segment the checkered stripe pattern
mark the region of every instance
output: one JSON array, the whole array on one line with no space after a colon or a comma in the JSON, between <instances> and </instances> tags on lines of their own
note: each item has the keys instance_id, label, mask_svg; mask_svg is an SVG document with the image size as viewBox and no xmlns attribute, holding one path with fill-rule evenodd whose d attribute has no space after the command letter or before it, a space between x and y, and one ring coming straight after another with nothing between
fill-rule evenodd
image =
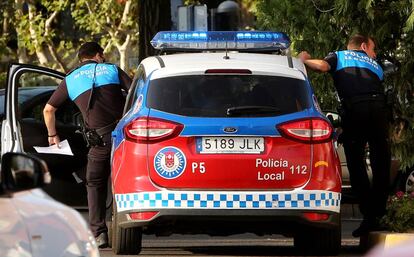
<instances>
[{"instance_id":1,"label":"checkered stripe pattern","mask_svg":"<svg viewBox=\"0 0 414 257\"><path fill-rule=\"evenodd\" d=\"M236 191L232 192L203 191L162 191L122 194L116 194L115 197L118 211L124 211L138 209L154 210L165 209L290 209L313 210L325 210L338 212L339 214L341 194L336 192L316 190L301 190L303 191L281 192L244 192Z\"/></svg>"}]
</instances>

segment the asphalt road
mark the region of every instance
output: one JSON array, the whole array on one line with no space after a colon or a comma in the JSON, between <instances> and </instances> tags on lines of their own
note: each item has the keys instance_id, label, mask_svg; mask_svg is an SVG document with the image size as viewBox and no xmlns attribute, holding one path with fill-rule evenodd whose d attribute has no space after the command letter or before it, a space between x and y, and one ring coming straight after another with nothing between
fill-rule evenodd
<instances>
[{"instance_id":1,"label":"asphalt road","mask_svg":"<svg viewBox=\"0 0 414 257\"><path fill-rule=\"evenodd\" d=\"M140 256L166 256L170 257L175 256L299 256L293 245L293 239L277 235L260 237L252 234L242 234L226 237L212 237L205 235L174 235L166 237L158 237L146 235L143 236L143 248ZM351 233L359 224L360 220L360 216L356 209L351 206L346 206L342 211L342 246L340 256L354 257L365 256L359 247L359 240L352 237ZM102 257L115 257L111 249L107 248L100 251ZM128 255L118 255L118 257L125 257Z\"/></svg>"},{"instance_id":2,"label":"asphalt road","mask_svg":"<svg viewBox=\"0 0 414 257\"><path fill-rule=\"evenodd\" d=\"M143 242L143 248L140 256L230 256L299 256L293 245L293 240L288 238L278 237L259 237L249 234L245 234L235 236L222 238L197 236L192 237L176 235L165 238L144 237ZM342 240L342 248L339 256L346 256L350 257L363 256L362 252L358 248L359 241L354 239L348 239L346 238ZM100 251L102 257L117 256L113 254L112 250L108 248ZM128 255L118 255L125 257Z\"/></svg>"}]
</instances>

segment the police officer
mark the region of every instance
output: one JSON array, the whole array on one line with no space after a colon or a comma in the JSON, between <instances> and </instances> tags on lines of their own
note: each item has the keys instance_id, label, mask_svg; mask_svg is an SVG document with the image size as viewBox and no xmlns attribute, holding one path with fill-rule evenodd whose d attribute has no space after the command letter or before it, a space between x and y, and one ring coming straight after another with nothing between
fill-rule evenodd
<instances>
[{"instance_id":1,"label":"police officer","mask_svg":"<svg viewBox=\"0 0 414 257\"><path fill-rule=\"evenodd\" d=\"M302 52L298 56L310 69L321 72L330 72L333 78L336 89L340 98L343 111L342 115L343 141L352 188L359 200L359 207L364 219L359 227L353 233L354 238L365 235L370 231L379 229L378 219L385 214L386 204L389 189L390 167L391 157L388 133L387 107L382 83L383 79L383 71L381 67L376 61L375 44L372 38L357 33L350 38L346 50L329 53L323 60L312 58L306 51ZM366 168L365 153L367 142L369 146L370 163L373 175L371 187Z\"/></svg>"},{"instance_id":2,"label":"police officer","mask_svg":"<svg viewBox=\"0 0 414 257\"><path fill-rule=\"evenodd\" d=\"M68 99L73 100L81 112L88 132L88 141L90 148L88 155L88 159L86 177L90 227L100 248L107 247L108 243L107 227L105 222L107 191L107 184L110 172L111 131L115 128L117 122L121 117L125 101L122 90L128 90L131 82L130 77L114 64L105 63L105 60L102 47L97 42L86 42L80 48L78 54L80 63L77 67L70 71L50 98L43 111L48 134L49 145L57 144L59 147L60 139L55 124L55 111Z\"/></svg>"}]
</instances>

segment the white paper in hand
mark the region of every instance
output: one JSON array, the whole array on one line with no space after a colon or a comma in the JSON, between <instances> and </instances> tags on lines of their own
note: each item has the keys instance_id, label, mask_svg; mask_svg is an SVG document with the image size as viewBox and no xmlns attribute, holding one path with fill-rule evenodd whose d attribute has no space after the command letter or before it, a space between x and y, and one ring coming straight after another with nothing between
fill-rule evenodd
<instances>
[{"instance_id":1,"label":"white paper in hand","mask_svg":"<svg viewBox=\"0 0 414 257\"><path fill-rule=\"evenodd\" d=\"M59 142L60 148L57 147L57 145L52 145L48 147L44 147L34 146L34 148L38 153L55 154L69 155L73 156L70 146L67 140L66 140Z\"/></svg>"}]
</instances>

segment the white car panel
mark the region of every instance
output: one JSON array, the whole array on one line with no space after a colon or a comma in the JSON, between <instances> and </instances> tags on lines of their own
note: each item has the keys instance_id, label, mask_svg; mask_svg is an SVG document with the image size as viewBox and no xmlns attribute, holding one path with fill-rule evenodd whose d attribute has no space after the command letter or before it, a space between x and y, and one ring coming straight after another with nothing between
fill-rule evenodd
<instances>
[{"instance_id":1,"label":"white car panel","mask_svg":"<svg viewBox=\"0 0 414 257\"><path fill-rule=\"evenodd\" d=\"M2 224L9 224L0 227L0 252L21 252L24 254L19 256L31 256L35 257L54 256L70 257L78 256L96 256L97 248L92 235L85 221L79 213L52 199L40 189L34 189L32 190L15 193L12 198L0 198L1 210L9 210L13 208L12 212L0 212L0 220ZM3 242L3 238L10 238L10 240ZM92 250L95 255L87 252Z\"/></svg>"},{"instance_id":2,"label":"white car panel","mask_svg":"<svg viewBox=\"0 0 414 257\"><path fill-rule=\"evenodd\" d=\"M224 62L218 62L218 60L222 60L225 53L221 52L219 53L190 53L158 56L158 58L152 57L145 59L142 63L146 69L146 73L149 74L156 70L158 70L152 79L162 77L170 76L185 72L204 71L208 69L247 69L251 70L256 74L261 72L275 74L294 77L303 79L303 76L307 74L303 63L296 58L291 58L293 68L288 68L288 56L257 54L252 54L231 52L228 54L230 58ZM166 68L161 69L161 64L157 59L161 58ZM216 67L217 63L221 63L220 67ZM157 73L162 71L162 73Z\"/></svg>"},{"instance_id":3,"label":"white car panel","mask_svg":"<svg viewBox=\"0 0 414 257\"><path fill-rule=\"evenodd\" d=\"M20 257L32 256L31 251L30 240L27 233L26 227L14 203L13 198L5 197L0 197L0 252L2 256L7 257L22 256Z\"/></svg>"}]
</instances>

